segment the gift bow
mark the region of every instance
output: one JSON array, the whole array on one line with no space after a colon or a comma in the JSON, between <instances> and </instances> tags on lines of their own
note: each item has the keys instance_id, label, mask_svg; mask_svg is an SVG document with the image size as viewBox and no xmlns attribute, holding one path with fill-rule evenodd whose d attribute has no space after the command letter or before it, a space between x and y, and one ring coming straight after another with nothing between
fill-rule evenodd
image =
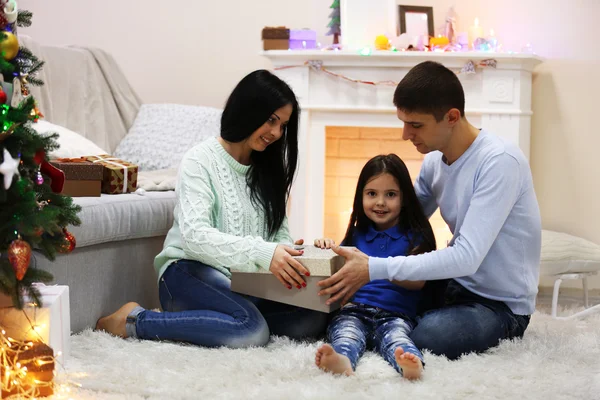
<instances>
[{"instance_id":1,"label":"gift bow","mask_svg":"<svg viewBox=\"0 0 600 400\"><path fill-rule=\"evenodd\" d=\"M127 169L130 167L117 162L118 161L123 161L119 159L114 157L110 157L106 158L102 156L92 156L97 158L98 159L92 161L93 163L102 162L103 162L114 165L120 168L123 168L124 172L123 189L122 193L127 193L128 182L128 178Z\"/></svg>"}]
</instances>

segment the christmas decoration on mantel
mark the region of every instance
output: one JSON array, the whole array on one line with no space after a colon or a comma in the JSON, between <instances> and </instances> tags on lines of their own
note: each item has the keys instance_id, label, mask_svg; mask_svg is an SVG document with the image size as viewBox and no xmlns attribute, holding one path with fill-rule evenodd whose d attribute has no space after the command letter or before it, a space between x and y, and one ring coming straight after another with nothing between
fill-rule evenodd
<instances>
[{"instance_id":1,"label":"christmas decoration on mantel","mask_svg":"<svg viewBox=\"0 0 600 400\"><path fill-rule=\"evenodd\" d=\"M315 71L322 72L335 77L354 83L376 86L397 86L399 82L390 80L382 81L371 81L351 78L345 75L336 73L326 68L322 60L309 60L300 65L281 66L273 69L280 70L292 68L309 67ZM496 68L497 64L497 60L493 59L488 59L475 62L470 60L466 62L462 68L455 73L457 74L475 74L477 68Z\"/></svg>"},{"instance_id":2,"label":"christmas decoration on mantel","mask_svg":"<svg viewBox=\"0 0 600 400\"><path fill-rule=\"evenodd\" d=\"M333 10L329 16L331 20L327 26L330 30L325 34L328 36L333 35L333 45L339 45L339 37L341 33L340 24L341 26L340 4L340 0L335 0L329 8Z\"/></svg>"},{"instance_id":3,"label":"christmas decoration on mantel","mask_svg":"<svg viewBox=\"0 0 600 400\"><path fill-rule=\"evenodd\" d=\"M71 198L60 194L64 180L62 172L49 164L47 154L58 146L55 140L57 135L39 135L31 126L42 116L29 89L29 85L44 85L37 76L45 63L18 42L17 28L31 26L32 13L18 8L15 0L0 0L0 293L9 296L15 308L22 309L24 295L41 307L42 303L39 292L33 282L49 282L53 279L50 273L35 267L35 253L53 260L57 252L69 253L75 245L75 238L66 228L70 225L80 224L77 214L80 210L79 206L74 205Z\"/></svg>"}]
</instances>

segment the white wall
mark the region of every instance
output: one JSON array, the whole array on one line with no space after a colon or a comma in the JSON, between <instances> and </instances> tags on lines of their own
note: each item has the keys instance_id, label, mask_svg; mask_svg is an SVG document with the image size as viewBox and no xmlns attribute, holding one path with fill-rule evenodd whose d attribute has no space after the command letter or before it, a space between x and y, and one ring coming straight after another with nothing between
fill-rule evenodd
<instances>
[{"instance_id":1,"label":"white wall","mask_svg":"<svg viewBox=\"0 0 600 400\"><path fill-rule=\"evenodd\" d=\"M261 50L260 31L265 26L285 25L289 27L316 29L322 43L331 43L331 37L324 37L332 0L239 0L219 1L197 0L106 0L102 1L62 0L19 0L19 6L34 12L34 25L23 32L46 44L76 44L102 47L113 54L145 102L170 102L222 106L229 92L242 76L254 69L269 67L269 63L257 54ZM597 122L600 88L600 44L594 40L600 36L600 0L515 0L493 1L465 0L399 0L399 3L434 7L435 27L441 27L447 10L453 3L460 18L459 29L464 31L477 16L486 31L492 27L507 50L518 50L529 41L537 53L549 59L536 70L534 79L531 165L542 214L544 228L568 232L600 243L600 168L595 160L600 143L600 130ZM594 286L600 289L600 278L594 281Z\"/></svg>"}]
</instances>

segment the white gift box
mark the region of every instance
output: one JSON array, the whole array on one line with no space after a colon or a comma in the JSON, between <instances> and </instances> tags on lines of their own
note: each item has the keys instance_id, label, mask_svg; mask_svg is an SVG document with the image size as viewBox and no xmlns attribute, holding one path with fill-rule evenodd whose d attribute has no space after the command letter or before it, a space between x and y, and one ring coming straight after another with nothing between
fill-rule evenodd
<instances>
[{"instance_id":1,"label":"white gift box","mask_svg":"<svg viewBox=\"0 0 600 400\"><path fill-rule=\"evenodd\" d=\"M330 305L324 304L330 296L319 296L318 292L323 288L316 286L318 282L332 275L342 267L345 261L343 257L339 256L329 249L322 249L312 246L304 246L304 255L295 257L310 273L311 277L303 277L307 286L299 290L295 288L288 289L269 271L260 269L251 273L232 270L231 283L231 290L235 292L314 310L329 313L339 308L339 301Z\"/></svg>"},{"instance_id":2,"label":"white gift box","mask_svg":"<svg viewBox=\"0 0 600 400\"><path fill-rule=\"evenodd\" d=\"M69 290L68 286L61 285L49 286L41 284L35 284L42 296L43 307L31 307L31 299L25 297L24 301L27 306L22 311L11 307L0 308L0 324L5 331L7 336L20 340L42 341L53 348L56 360L64 365L70 353L70 321Z\"/></svg>"}]
</instances>

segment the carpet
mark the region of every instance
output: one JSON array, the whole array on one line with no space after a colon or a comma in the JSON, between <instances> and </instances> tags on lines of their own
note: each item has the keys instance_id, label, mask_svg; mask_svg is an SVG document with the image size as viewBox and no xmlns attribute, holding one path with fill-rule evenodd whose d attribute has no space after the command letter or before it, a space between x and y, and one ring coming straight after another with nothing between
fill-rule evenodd
<instances>
[{"instance_id":1,"label":"carpet","mask_svg":"<svg viewBox=\"0 0 600 400\"><path fill-rule=\"evenodd\" d=\"M172 343L118 339L107 334L88 330L72 337L72 354L66 366L67 377L83 385L71 391L71 397L77 399L349 399L496 399L500 400L515 399L600 399L600 313L574 322L555 320L546 314L536 311L523 340L505 341L498 347L482 355L471 354L452 362L444 358L425 353L426 367L422 381L406 382L377 354L367 352L358 365L353 377L339 377L324 373L314 366L315 349L322 343L299 343L275 336L267 347L238 350L226 349L210 349ZM66 379L63 371L58 377Z\"/></svg>"}]
</instances>

